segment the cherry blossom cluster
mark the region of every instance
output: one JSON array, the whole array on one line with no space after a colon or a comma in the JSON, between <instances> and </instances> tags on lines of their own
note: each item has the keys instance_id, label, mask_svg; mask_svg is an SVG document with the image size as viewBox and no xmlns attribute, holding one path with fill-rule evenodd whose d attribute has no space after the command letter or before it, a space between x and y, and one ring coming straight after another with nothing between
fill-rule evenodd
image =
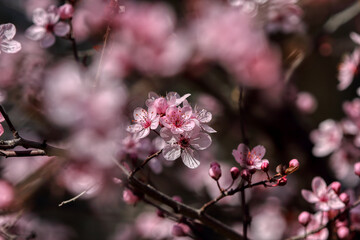
<instances>
[{"instance_id":1,"label":"cherry blossom cluster","mask_svg":"<svg viewBox=\"0 0 360 240\"><path fill-rule=\"evenodd\" d=\"M359 215L355 212L347 211L347 208L351 206L350 197L347 193L341 191L341 183L337 181L333 182L328 186L327 186L325 181L320 177L315 177L312 181L312 191L306 190L302 190L302 195L307 202L315 204L315 209L318 211L314 214L305 211L299 214L298 219L299 223L306 227L298 232L301 234L308 235L307 239L312 239L323 240L328 239L329 233L327 228L322 229L314 233L310 232L327 224L330 220L334 222L333 227L333 231L336 232L339 239L347 239L352 235L350 223L348 219L354 219Z\"/></svg>"},{"instance_id":2,"label":"cherry blossom cluster","mask_svg":"<svg viewBox=\"0 0 360 240\"><path fill-rule=\"evenodd\" d=\"M61 37L65 37L70 31L70 25L64 20L72 18L73 12L73 8L71 4L64 4L58 8L53 5L49 6L46 10L41 8L36 8L33 13L33 17L32 20L34 24L27 29L25 35L30 39L35 41L39 41L41 47L46 48L50 47L54 44L56 39L55 36Z\"/></svg>"},{"instance_id":3,"label":"cherry blossom cluster","mask_svg":"<svg viewBox=\"0 0 360 240\"><path fill-rule=\"evenodd\" d=\"M134 110L134 124L127 127L127 131L137 136L134 138L144 138L148 136L151 130L158 133L166 143L165 147L162 150L162 154L165 159L172 161L177 159L181 156L183 162L187 167L192 168L198 167L200 163L196 150L203 150L207 148L211 145L212 139L208 133L217 132L207 124L212 120L212 114L204 109L192 108L186 99L191 95L187 94L181 97L177 92L170 92L164 97L157 95L156 93L150 92L146 102L147 110L139 107ZM160 132L156 131L160 126Z\"/></svg>"}]
</instances>

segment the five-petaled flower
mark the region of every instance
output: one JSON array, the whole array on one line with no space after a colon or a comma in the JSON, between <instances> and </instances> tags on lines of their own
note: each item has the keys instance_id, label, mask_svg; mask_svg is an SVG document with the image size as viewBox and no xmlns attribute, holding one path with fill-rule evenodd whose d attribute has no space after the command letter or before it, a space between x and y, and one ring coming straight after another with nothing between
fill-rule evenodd
<instances>
[{"instance_id":1,"label":"five-petaled flower","mask_svg":"<svg viewBox=\"0 0 360 240\"><path fill-rule=\"evenodd\" d=\"M149 135L151 129L155 130L158 127L159 123L159 117L156 113L156 111L154 108L150 108L148 112L144 109L139 107L134 110L134 122L136 123L127 127L127 131L133 133L137 133L138 138L143 138Z\"/></svg>"},{"instance_id":2,"label":"five-petaled flower","mask_svg":"<svg viewBox=\"0 0 360 240\"><path fill-rule=\"evenodd\" d=\"M47 11L41 8L34 9L33 18L34 25L31 26L26 30L25 35L30 39L36 41L40 41L40 47L46 48L52 46L55 42L55 38L54 34L57 36L62 37L66 36L70 31L70 24L60 21L59 22L60 17L58 13L58 9L54 6L50 6Z\"/></svg>"},{"instance_id":3,"label":"five-petaled flower","mask_svg":"<svg viewBox=\"0 0 360 240\"><path fill-rule=\"evenodd\" d=\"M312 192L308 190L302 190L301 193L305 200L311 203L315 203L316 204L316 208L321 211L328 211L332 209L334 210L344 208L345 204L343 203L335 192L331 187L330 185L328 188L324 180L320 177L315 177L312 181Z\"/></svg>"},{"instance_id":4,"label":"five-petaled flower","mask_svg":"<svg viewBox=\"0 0 360 240\"><path fill-rule=\"evenodd\" d=\"M163 150L163 155L166 160L175 160L181 156L183 162L186 166L190 168L194 168L199 167L200 163L198 159L197 152L193 150L203 150L209 147L212 141L210 136L206 133L200 132L201 130L199 126L195 126L193 130L188 132L184 132L180 134L174 134L167 128L163 128L160 133L161 136L167 143Z\"/></svg>"},{"instance_id":5,"label":"five-petaled flower","mask_svg":"<svg viewBox=\"0 0 360 240\"><path fill-rule=\"evenodd\" d=\"M1 52L1 51L7 53L14 53L18 52L21 48L21 44L13 39L16 33L16 29L14 25L12 23L9 23L5 24L1 24L0 27L0 54Z\"/></svg>"},{"instance_id":6,"label":"five-petaled flower","mask_svg":"<svg viewBox=\"0 0 360 240\"><path fill-rule=\"evenodd\" d=\"M264 156L266 151L265 147L264 147L260 145L254 147L251 152L248 147L245 144L241 143L236 150L233 150L232 154L237 162L239 163L242 168L253 170L251 169L260 170L261 170L261 167L264 162L270 163L267 159L262 159Z\"/></svg>"}]
</instances>

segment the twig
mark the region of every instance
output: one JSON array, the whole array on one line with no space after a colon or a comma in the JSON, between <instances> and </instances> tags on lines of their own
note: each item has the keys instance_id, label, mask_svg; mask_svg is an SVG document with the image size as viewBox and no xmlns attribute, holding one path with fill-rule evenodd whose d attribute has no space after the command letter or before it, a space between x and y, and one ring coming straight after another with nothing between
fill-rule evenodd
<instances>
[{"instance_id":1,"label":"twig","mask_svg":"<svg viewBox=\"0 0 360 240\"><path fill-rule=\"evenodd\" d=\"M12 157L17 157L34 156L43 156L47 155L45 151L43 150L38 149L34 150L20 150L12 151L0 150L0 155L7 157L5 158Z\"/></svg>"},{"instance_id":2,"label":"twig","mask_svg":"<svg viewBox=\"0 0 360 240\"><path fill-rule=\"evenodd\" d=\"M93 186L90 187L83 191L81 193L74 197L68 200L64 201L61 202L58 206L60 207L65 204L69 203L76 200L89 191Z\"/></svg>"},{"instance_id":3,"label":"twig","mask_svg":"<svg viewBox=\"0 0 360 240\"><path fill-rule=\"evenodd\" d=\"M14 138L20 138L20 137L17 131L11 121L5 110L1 104L0 106L0 111L4 118L11 131L13 134Z\"/></svg>"},{"instance_id":4,"label":"twig","mask_svg":"<svg viewBox=\"0 0 360 240\"><path fill-rule=\"evenodd\" d=\"M196 219L200 221L205 225L211 228L218 233L222 235L226 238L233 240L242 240L243 238L240 234L236 232L231 228L225 225L221 222L214 218L213 218L205 213L200 213L200 211L191 207L187 205L174 200L169 196L159 191L150 185L142 182L138 180L138 179L134 177L130 177L130 173L126 170L124 166L117 164L127 178L129 184L139 191L155 200L156 200L167 206L171 207L174 211L187 217L192 219Z\"/></svg>"},{"instance_id":5,"label":"twig","mask_svg":"<svg viewBox=\"0 0 360 240\"><path fill-rule=\"evenodd\" d=\"M155 157L156 157L161 154L163 150L161 148L161 150L151 155L144 160L143 163L134 170L131 172L130 177L133 177L135 173L143 168L149 161Z\"/></svg>"},{"instance_id":6,"label":"twig","mask_svg":"<svg viewBox=\"0 0 360 240\"><path fill-rule=\"evenodd\" d=\"M336 31L338 28L352 19L360 13L360 5L359 1L355 1L354 4L342 11L338 13L333 16L324 24L324 28L327 32L331 33Z\"/></svg>"},{"instance_id":7,"label":"twig","mask_svg":"<svg viewBox=\"0 0 360 240\"><path fill-rule=\"evenodd\" d=\"M98 85L101 72L103 59L105 51L107 45L107 41L111 30L110 25L108 25L104 36L104 40L103 47L101 53L98 67L95 78L95 86L97 86Z\"/></svg>"}]
</instances>

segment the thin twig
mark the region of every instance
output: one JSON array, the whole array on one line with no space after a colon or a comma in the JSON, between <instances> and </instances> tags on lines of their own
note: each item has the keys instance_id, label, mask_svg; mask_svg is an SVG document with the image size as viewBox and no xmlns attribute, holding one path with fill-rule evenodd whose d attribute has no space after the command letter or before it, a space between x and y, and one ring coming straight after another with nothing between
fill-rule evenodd
<instances>
[{"instance_id":1,"label":"thin twig","mask_svg":"<svg viewBox=\"0 0 360 240\"><path fill-rule=\"evenodd\" d=\"M81 193L74 197L68 200L64 201L61 202L58 206L60 207L65 204L69 203L76 200L89 191L93 186L90 187L83 191Z\"/></svg>"},{"instance_id":2,"label":"thin twig","mask_svg":"<svg viewBox=\"0 0 360 240\"><path fill-rule=\"evenodd\" d=\"M102 69L103 59L105 52L107 44L107 41L109 37L110 33L111 30L110 25L108 25L104 36L104 40L103 47L101 53L98 67L95 78L95 86L97 86L98 85L101 72Z\"/></svg>"},{"instance_id":3,"label":"thin twig","mask_svg":"<svg viewBox=\"0 0 360 240\"><path fill-rule=\"evenodd\" d=\"M149 161L155 157L156 157L161 154L163 150L161 148L161 150L147 157L148 158L144 160L143 163L134 170L131 172L130 177L133 177L135 173L143 168Z\"/></svg>"},{"instance_id":4,"label":"thin twig","mask_svg":"<svg viewBox=\"0 0 360 240\"><path fill-rule=\"evenodd\" d=\"M47 155L45 151L40 149L35 149L37 150L20 150L12 151L0 150L0 154L1 156L5 156L6 158L11 157L18 157L35 156L43 156Z\"/></svg>"}]
</instances>

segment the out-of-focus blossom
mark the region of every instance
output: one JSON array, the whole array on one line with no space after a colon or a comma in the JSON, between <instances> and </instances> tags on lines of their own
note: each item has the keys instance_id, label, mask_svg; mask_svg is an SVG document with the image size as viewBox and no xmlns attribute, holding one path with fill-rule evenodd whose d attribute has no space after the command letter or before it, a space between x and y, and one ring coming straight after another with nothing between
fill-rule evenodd
<instances>
[{"instance_id":1,"label":"out-of-focus blossom","mask_svg":"<svg viewBox=\"0 0 360 240\"><path fill-rule=\"evenodd\" d=\"M0 180L0 209L4 209L8 207L13 203L15 195L14 189L12 185L8 182L3 180Z\"/></svg>"},{"instance_id":2,"label":"out-of-focus blossom","mask_svg":"<svg viewBox=\"0 0 360 240\"><path fill-rule=\"evenodd\" d=\"M358 72L359 65L360 61L360 48L358 48L353 51L353 53L349 55L345 55L345 56L342 63L340 64L339 69L338 79L339 81L338 88L339 90L343 90L347 88L352 82L354 77Z\"/></svg>"},{"instance_id":3,"label":"out-of-focus blossom","mask_svg":"<svg viewBox=\"0 0 360 240\"><path fill-rule=\"evenodd\" d=\"M355 124L359 129L360 125L360 98L356 98L352 100L354 101L347 101L343 103L343 109L346 114Z\"/></svg>"},{"instance_id":4,"label":"out-of-focus blossom","mask_svg":"<svg viewBox=\"0 0 360 240\"><path fill-rule=\"evenodd\" d=\"M341 187L341 183L337 181L335 181L331 183L330 186L334 191L335 193L339 195Z\"/></svg>"},{"instance_id":5,"label":"out-of-focus blossom","mask_svg":"<svg viewBox=\"0 0 360 240\"><path fill-rule=\"evenodd\" d=\"M187 167L191 168L195 168L199 166L200 162L199 163L197 152L193 150L203 150L209 147L212 141L210 136L208 134L200 132L200 127L196 126L191 131L185 132L181 134L174 134L167 128L163 128L160 133L161 137L168 143L163 150L163 155L166 160L175 160L181 156L183 162Z\"/></svg>"},{"instance_id":6,"label":"out-of-focus blossom","mask_svg":"<svg viewBox=\"0 0 360 240\"><path fill-rule=\"evenodd\" d=\"M320 177L315 177L312 182L312 188L313 192L312 192L308 190L302 190L301 193L305 200L311 203L315 203L316 204L316 208L321 211L328 211L332 209L334 210L344 208L345 204L340 200L338 196L330 186L328 188L324 180Z\"/></svg>"},{"instance_id":7,"label":"out-of-focus blossom","mask_svg":"<svg viewBox=\"0 0 360 240\"><path fill-rule=\"evenodd\" d=\"M299 167L300 164L298 160L297 159L293 159L289 161L289 167Z\"/></svg>"},{"instance_id":8,"label":"out-of-focus blossom","mask_svg":"<svg viewBox=\"0 0 360 240\"><path fill-rule=\"evenodd\" d=\"M12 23L8 23L6 24L1 24L0 27L0 54L1 52L1 51L7 53L15 53L21 50L21 44L17 41L13 40L14 37L16 33L16 29L14 25Z\"/></svg>"},{"instance_id":9,"label":"out-of-focus blossom","mask_svg":"<svg viewBox=\"0 0 360 240\"><path fill-rule=\"evenodd\" d=\"M124 188L123 194L123 198L124 202L130 205L134 205L139 201L139 197L134 194L131 190L126 188L125 190Z\"/></svg>"},{"instance_id":10,"label":"out-of-focus blossom","mask_svg":"<svg viewBox=\"0 0 360 240\"><path fill-rule=\"evenodd\" d=\"M311 214L309 212L305 211L304 211L300 213L298 217L298 219L299 223L303 225L303 226L307 226L309 223L311 219Z\"/></svg>"},{"instance_id":11,"label":"out-of-focus blossom","mask_svg":"<svg viewBox=\"0 0 360 240\"><path fill-rule=\"evenodd\" d=\"M59 13L60 18L63 19L68 19L72 18L74 11L74 9L72 5L68 3L66 3L59 7L58 11Z\"/></svg>"},{"instance_id":12,"label":"out-of-focus blossom","mask_svg":"<svg viewBox=\"0 0 360 240\"><path fill-rule=\"evenodd\" d=\"M265 162L269 163L270 162L266 159L261 159L265 156L266 150L263 146L259 145L255 147L250 151L248 147L244 144L241 143L236 150L233 150L232 154L237 162L239 163L241 167L246 169L253 170L251 169L261 170L261 164Z\"/></svg>"},{"instance_id":13,"label":"out-of-focus blossom","mask_svg":"<svg viewBox=\"0 0 360 240\"><path fill-rule=\"evenodd\" d=\"M276 32L290 33L295 32L303 32L304 28L301 18L302 18L303 12L301 8L297 4L298 0L270 0L266 9L267 13L266 30L271 33Z\"/></svg>"},{"instance_id":14,"label":"out-of-focus blossom","mask_svg":"<svg viewBox=\"0 0 360 240\"><path fill-rule=\"evenodd\" d=\"M360 162L358 162L354 164L354 171L356 175L360 177Z\"/></svg>"},{"instance_id":15,"label":"out-of-focus blossom","mask_svg":"<svg viewBox=\"0 0 360 240\"><path fill-rule=\"evenodd\" d=\"M309 235L307 234L310 232L324 225L328 222L328 220L325 214L322 213L324 212L317 212L316 214L312 215L310 223L308 224L306 228L302 227L299 231L298 233L304 235L306 234L307 235L306 239L315 240L324 240L328 239L329 233L327 228L323 228L323 229L313 234Z\"/></svg>"},{"instance_id":16,"label":"out-of-focus blossom","mask_svg":"<svg viewBox=\"0 0 360 240\"><path fill-rule=\"evenodd\" d=\"M55 35L60 37L64 37L69 33L70 29L70 25L67 23L58 20L60 17L58 13L58 9L54 6L50 6L47 11L41 8L35 9L33 15L33 21L34 25L31 26L26 30L25 35L30 39L35 41L39 41L41 47L46 48L52 46L55 42Z\"/></svg>"},{"instance_id":17,"label":"out-of-focus blossom","mask_svg":"<svg viewBox=\"0 0 360 240\"><path fill-rule=\"evenodd\" d=\"M177 237L181 237L188 236L191 232L191 230L189 226L185 224L181 223L178 223L174 225L172 229L172 235Z\"/></svg>"},{"instance_id":18,"label":"out-of-focus blossom","mask_svg":"<svg viewBox=\"0 0 360 240\"><path fill-rule=\"evenodd\" d=\"M156 110L155 108L151 108L147 111L144 109L139 107L134 110L134 122L136 123L127 127L127 131L131 132L132 133L137 133L138 137L140 138L144 138L149 135L150 131L150 129L154 130L158 127L159 123L159 120L160 116L156 114Z\"/></svg>"},{"instance_id":19,"label":"out-of-focus blossom","mask_svg":"<svg viewBox=\"0 0 360 240\"><path fill-rule=\"evenodd\" d=\"M350 232L349 228L344 226L342 226L337 229L337 234L340 239L347 239L348 235L349 237Z\"/></svg>"},{"instance_id":20,"label":"out-of-focus blossom","mask_svg":"<svg viewBox=\"0 0 360 240\"><path fill-rule=\"evenodd\" d=\"M339 196L340 199L343 203L348 204L350 200L350 198L348 194L344 192L345 193L341 193Z\"/></svg>"},{"instance_id":21,"label":"out-of-focus blossom","mask_svg":"<svg viewBox=\"0 0 360 240\"><path fill-rule=\"evenodd\" d=\"M299 92L296 99L296 105L299 110L304 113L309 114L313 113L316 109L317 107L317 103L316 99L313 95L308 92Z\"/></svg>"},{"instance_id":22,"label":"out-of-focus blossom","mask_svg":"<svg viewBox=\"0 0 360 240\"><path fill-rule=\"evenodd\" d=\"M267 0L227 0L231 6L240 8L240 9L246 13L248 13L254 15L256 14L258 9L261 5L269 1Z\"/></svg>"},{"instance_id":23,"label":"out-of-focus blossom","mask_svg":"<svg viewBox=\"0 0 360 240\"><path fill-rule=\"evenodd\" d=\"M331 118L320 123L319 128L319 129L312 131L310 135L311 140L313 141L315 145L313 149L313 155L319 157L323 157L329 154L335 150L340 147L343 135L340 125L333 120Z\"/></svg>"}]
</instances>

